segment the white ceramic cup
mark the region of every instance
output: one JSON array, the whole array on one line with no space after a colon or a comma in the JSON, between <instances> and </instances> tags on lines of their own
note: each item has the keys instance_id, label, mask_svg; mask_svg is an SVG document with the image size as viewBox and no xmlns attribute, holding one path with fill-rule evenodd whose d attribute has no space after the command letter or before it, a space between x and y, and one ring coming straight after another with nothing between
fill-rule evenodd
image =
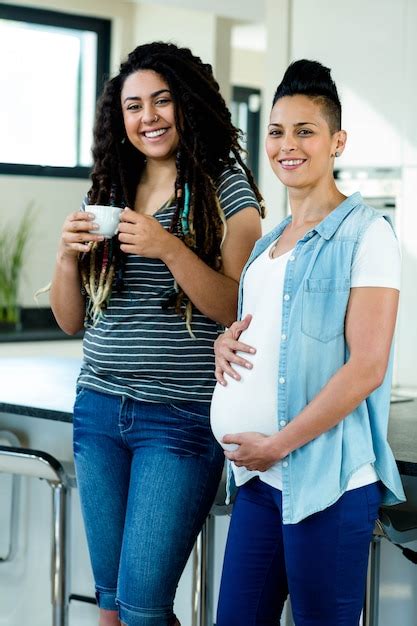
<instances>
[{"instance_id":1,"label":"white ceramic cup","mask_svg":"<svg viewBox=\"0 0 417 626\"><path fill-rule=\"evenodd\" d=\"M112 238L117 232L120 220L120 216L123 209L119 207L115 207L103 205L86 205L85 210L90 213L94 214L94 222L98 224L99 228L90 231L91 233L102 235L106 238Z\"/></svg>"}]
</instances>

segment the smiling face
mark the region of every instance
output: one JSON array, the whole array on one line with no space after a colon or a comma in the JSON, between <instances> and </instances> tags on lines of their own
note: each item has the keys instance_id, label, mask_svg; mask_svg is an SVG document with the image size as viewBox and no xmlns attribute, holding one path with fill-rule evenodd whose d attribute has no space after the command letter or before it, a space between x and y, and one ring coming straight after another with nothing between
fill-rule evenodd
<instances>
[{"instance_id":1,"label":"smiling face","mask_svg":"<svg viewBox=\"0 0 417 626\"><path fill-rule=\"evenodd\" d=\"M121 93L121 103L126 133L129 140L147 159L165 160L173 158L179 142L179 137L176 129L174 103L168 85L162 76L151 70L140 70L133 73L126 78Z\"/></svg>"},{"instance_id":2,"label":"smiling face","mask_svg":"<svg viewBox=\"0 0 417 626\"><path fill-rule=\"evenodd\" d=\"M266 151L275 174L286 187L293 188L313 187L324 181L333 179L333 164L335 151L342 152L346 141L346 132L338 131L332 134L322 108L318 102L313 99L303 95L281 97L275 104L271 112L266 141Z\"/></svg>"}]
</instances>

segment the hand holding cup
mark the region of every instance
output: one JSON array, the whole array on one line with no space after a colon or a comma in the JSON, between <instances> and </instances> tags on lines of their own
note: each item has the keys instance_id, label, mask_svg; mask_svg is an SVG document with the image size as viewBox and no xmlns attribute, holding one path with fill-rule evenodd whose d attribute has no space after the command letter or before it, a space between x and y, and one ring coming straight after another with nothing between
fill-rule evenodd
<instances>
[{"instance_id":1,"label":"hand holding cup","mask_svg":"<svg viewBox=\"0 0 417 626\"><path fill-rule=\"evenodd\" d=\"M95 234L101 235L105 238L111 238L117 234L120 220L120 216L123 209L119 207L108 206L104 205L86 205L85 209L94 216L94 222L99 227L94 230Z\"/></svg>"},{"instance_id":2,"label":"hand holding cup","mask_svg":"<svg viewBox=\"0 0 417 626\"><path fill-rule=\"evenodd\" d=\"M65 220L62 231L60 247L61 253L66 257L72 257L76 259L80 253L88 252L93 242L98 242L103 241L104 236L100 234L95 234L99 226L95 221L95 215L87 211L78 211L70 214Z\"/></svg>"}]
</instances>

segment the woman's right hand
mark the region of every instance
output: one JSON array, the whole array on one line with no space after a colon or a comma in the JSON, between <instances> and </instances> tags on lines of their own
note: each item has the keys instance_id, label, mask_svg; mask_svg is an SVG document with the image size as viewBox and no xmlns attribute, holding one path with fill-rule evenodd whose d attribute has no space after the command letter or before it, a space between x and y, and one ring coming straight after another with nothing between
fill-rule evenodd
<instances>
[{"instance_id":1,"label":"woman's right hand","mask_svg":"<svg viewBox=\"0 0 417 626\"><path fill-rule=\"evenodd\" d=\"M89 251L92 243L96 241L103 241L104 237L101 235L96 235L92 231L99 226L94 223L94 214L82 211L78 211L70 214L66 219L63 226L60 244L60 250L63 256L76 258L80 252L84 253Z\"/></svg>"},{"instance_id":2,"label":"woman's right hand","mask_svg":"<svg viewBox=\"0 0 417 626\"><path fill-rule=\"evenodd\" d=\"M255 348L239 341L238 340L242 332L248 328L252 319L252 315L248 314L243 320L234 322L229 329L219 336L214 343L215 359L215 376L217 381L224 386L228 385L223 375L226 373L236 380L240 380L241 376L232 368L231 364L234 363L251 370L253 364L235 353L238 352L243 352L255 354L256 350Z\"/></svg>"}]
</instances>

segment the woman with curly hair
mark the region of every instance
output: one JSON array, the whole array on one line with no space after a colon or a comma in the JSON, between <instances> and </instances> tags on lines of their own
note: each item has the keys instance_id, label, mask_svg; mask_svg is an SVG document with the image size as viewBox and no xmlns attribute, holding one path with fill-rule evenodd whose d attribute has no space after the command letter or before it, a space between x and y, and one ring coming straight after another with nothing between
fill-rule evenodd
<instances>
[{"instance_id":1,"label":"woman with curly hair","mask_svg":"<svg viewBox=\"0 0 417 626\"><path fill-rule=\"evenodd\" d=\"M179 624L173 612L175 590L194 543L213 502L223 465L223 453L211 433L208 419L210 402L215 382L213 344L223 326L229 325L236 316L238 281L243 266L260 232L261 196L240 155L239 132L233 125L211 68L187 49L159 41L137 47L121 66L118 75L106 83L98 108L94 136L92 185L81 210L70 215L64 224L51 291L52 309L61 328L72 335L85 325L84 356L74 409L74 459L100 611L100 626L161 626ZM109 241L94 233L95 223L87 205L104 204L124 207L117 236Z\"/></svg>"}]
</instances>

